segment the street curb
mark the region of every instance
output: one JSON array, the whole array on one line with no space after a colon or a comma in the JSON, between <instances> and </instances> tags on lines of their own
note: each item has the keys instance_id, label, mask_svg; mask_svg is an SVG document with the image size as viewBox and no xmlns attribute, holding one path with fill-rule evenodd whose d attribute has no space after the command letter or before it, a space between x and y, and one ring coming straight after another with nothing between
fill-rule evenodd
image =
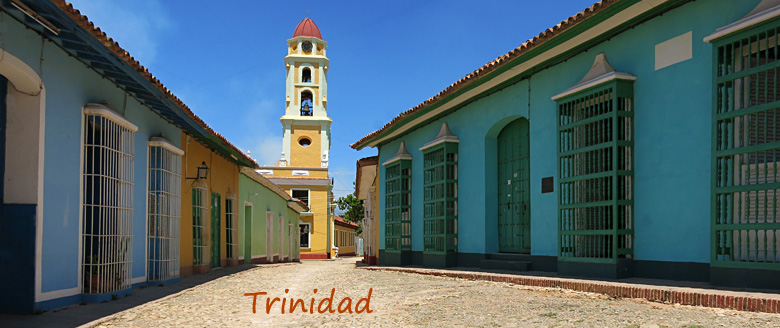
<instances>
[{"instance_id":1,"label":"street curb","mask_svg":"<svg viewBox=\"0 0 780 328\"><path fill-rule=\"evenodd\" d=\"M540 287L559 288L585 292L604 294L614 298L625 298L644 299L654 302L727 309L742 311L773 313L780 313L780 294L771 294L714 290L697 288L660 286L653 286L637 284L548 277L540 277L509 274L489 273L462 271L391 267L356 267L362 270L402 272L474 280L511 283L521 285Z\"/></svg>"},{"instance_id":2,"label":"street curb","mask_svg":"<svg viewBox=\"0 0 780 328\"><path fill-rule=\"evenodd\" d=\"M124 313L136 308L137 307L158 303L181 295L195 288L214 283L223 279L228 278L240 273L244 273L248 271L260 269L301 264L298 262L286 262L282 263L262 264L257 267L248 270L240 271L208 281L166 296L158 299L141 304L107 316L97 319L79 326L77 328L90 328L95 327L104 322L109 321L124 314Z\"/></svg>"}]
</instances>

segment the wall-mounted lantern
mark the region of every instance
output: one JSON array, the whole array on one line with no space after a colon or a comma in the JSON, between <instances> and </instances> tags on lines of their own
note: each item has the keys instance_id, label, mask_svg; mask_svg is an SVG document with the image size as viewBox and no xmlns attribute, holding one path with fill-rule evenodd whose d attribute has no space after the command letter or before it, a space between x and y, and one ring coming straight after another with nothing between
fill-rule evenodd
<instances>
[{"instance_id":1,"label":"wall-mounted lantern","mask_svg":"<svg viewBox=\"0 0 780 328\"><path fill-rule=\"evenodd\" d=\"M197 167L197 176L195 177L188 177L185 179L195 179L193 180L206 179L207 177L208 171L209 169L204 160L201 165Z\"/></svg>"}]
</instances>

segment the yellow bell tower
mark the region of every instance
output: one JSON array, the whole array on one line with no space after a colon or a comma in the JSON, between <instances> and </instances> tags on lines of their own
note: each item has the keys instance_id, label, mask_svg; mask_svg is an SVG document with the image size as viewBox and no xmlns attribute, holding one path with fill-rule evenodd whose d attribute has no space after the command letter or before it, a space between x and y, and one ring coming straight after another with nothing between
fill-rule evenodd
<instances>
[{"instance_id":1,"label":"yellow bell tower","mask_svg":"<svg viewBox=\"0 0 780 328\"><path fill-rule=\"evenodd\" d=\"M297 25L292 39L287 40L287 53L285 57L286 77L286 89L285 114L280 118L283 128L283 148L280 160L273 166L261 167L258 172L287 191L291 196L304 202L310 208L309 212L301 213L301 221L299 225L290 229L300 228L300 249L301 259L323 259L333 256L333 224L332 185L328 173L331 119L327 116L327 76L329 61L326 55L327 42L323 41L320 31L312 19L306 18Z\"/></svg>"},{"instance_id":2,"label":"yellow bell tower","mask_svg":"<svg viewBox=\"0 0 780 328\"><path fill-rule=\"evenodd\" d=\"M288 40L288 54L285 58L285 64L287 69L286 88L286 109L285 114L281 119L284 130L283 149L282 157L279 162L279 166L294 166L327 168L330 145L330 128L331 120L327 115L327 74L329 61L326 55L327 42L323 41L319 30L311 19L306 18L297 27L292 39Z\"/></svg>"}]
</instances>

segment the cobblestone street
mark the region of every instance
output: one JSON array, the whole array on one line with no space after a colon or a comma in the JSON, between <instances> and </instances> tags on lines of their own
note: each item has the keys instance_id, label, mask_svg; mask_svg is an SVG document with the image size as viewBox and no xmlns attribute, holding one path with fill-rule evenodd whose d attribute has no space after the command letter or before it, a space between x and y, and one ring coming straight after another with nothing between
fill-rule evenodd
<instances>
[{"instance_id":1,"label":"cobblestone street","mask_svg":"<svg viewBox=\"0 0 780 328\"><path fill-rule=\"evenodd\" d=\"M355 257L333 261L307 261L302 264L247 270L195 287L176 296L130 309L99 325L101 327L162 327L185 326L212 327L223 326L244 327L248 326L269 327L273 326L392 327L406 326L465 327L532 326L545 327L603 326L616 327L760 327L780 326L780 315L663 304L630 299L618 300L601 295L557 289L519 286L506 283L475 281L393 272L357 270L354 265ZM353 309L358 299L366 297L370 288L374 289L370 303L371 314L302 313L299 307L294 314L282 314L279 302L273 305L269 314L265 313L266 297L287 297L287 311L290 298L305 300L307 310L315 288L318 289L314 307L335 288L334 309L345 296L353 299ZM257 296L257 313L252 314L252 298L244 293L267 292L266 296Z\"/></svg>"}]
</instances>

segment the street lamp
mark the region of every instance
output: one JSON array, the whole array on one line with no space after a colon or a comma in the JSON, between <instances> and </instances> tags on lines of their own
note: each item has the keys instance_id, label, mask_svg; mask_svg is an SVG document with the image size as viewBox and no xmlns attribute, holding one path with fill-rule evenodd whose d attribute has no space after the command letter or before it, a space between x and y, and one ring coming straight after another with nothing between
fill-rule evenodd
<instances>
[{"instance_id":1,"label":"street lamp","mask_svg":"<svg viewBox=\"0 0 780 328\"><path fill-rule=\"evenodd\" d=\"M188 177L185 179L195 179L193 180L206 179L207 177L208 171L209 169L204 160L201 165L197 167L197 176L195 177Z\"/></svg>"}]
</instances>

